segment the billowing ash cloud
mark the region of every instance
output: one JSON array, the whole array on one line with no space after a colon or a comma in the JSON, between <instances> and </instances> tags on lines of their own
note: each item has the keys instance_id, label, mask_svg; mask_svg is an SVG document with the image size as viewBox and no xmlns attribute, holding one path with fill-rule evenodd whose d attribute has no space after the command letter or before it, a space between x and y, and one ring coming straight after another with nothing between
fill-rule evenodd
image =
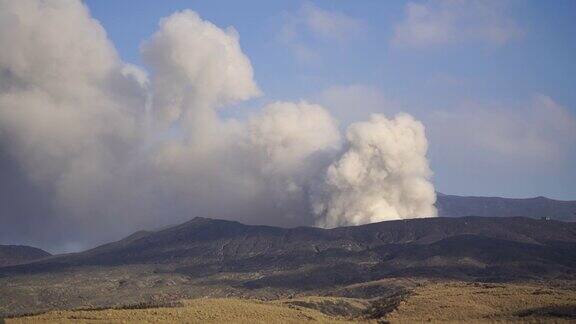
<instances>
[{"instance_id":1,"label":"billowing ash cloud","mask_svg":"<svg viewBox=\"0 0 576 324\"><path fill-rule=\"evenodd\" d=\"M318 224L325 227L376 222L384 220L436 216L436 211L433 206L436 198L434 188L428 180L431 174L426 157L427 143L423 125L406 114L400 114L393 119L388 119L381 115L373 115L368 122L353 123L347 130L348 147L341 157L328 167L325 180L321 185L320 194L314 201L314 212L320 216Z\"/></svg>"},{"instance_id":2,"label":"billowing ash cloud","mask_svg":"<svg viewBox=\"0 0 576 324\"><path fill-rule=\"evenodd\" d=\"M85 236L94 240L100 231L106 231L115 218L108 207L115 200L113 187L129 166L132 152L143 138L141 127L146 95L137 81L128 73L101 26L90 18L87 9L78 1L26 1L0 1L0 137L0 141L6 158L16 159L19 170L1 170L7 173L23 172L30 180L31 186L40 187L43 194L49 196L49 210L40 210L31 218L23 218L19 208L3 210L0 221L0 237L4 242L19 241L41 244L47 242L34 242L39 237L43 237L42 241L56 241L60 244L79 242ZM36 199L26 203L36 205Z\"/></svg>"},{"instance_id":3,"label":"billowing ash cloud","mask_svg":"<svg viewBox=\"0 0 576 324\"><path fill-rule=\"evenodd\" d=\"M337 123L323 107L305 102L274 102L246 121L220 118L218 108L262 95L253 77L252 65L241 49L235 29L223 30L190 11L176 13L162 20L158 31L141 46L146 69L123 63L99 23L92 19L80 1L0 0L0 127L0 171L8 181L0 184L0 192L11 198L27 193L26 197L5 202L0 210L0 243L14 242L35 244L62 250L78 249L125 235L131 231L181 222L195 216L234 219L246 222L286 226L301 225L335 226L401 218L434 216L434 194L426 157L427 144L422 125L405 114L391 120L375 115L370 121L349 126L345 140L341 138Z\"/></svg>"},{"instance_id":4,"label":"billowing ash cloud","mask_svg":"<svg viewBox=\"0 0 576 324\"><path fill-rule=\"evenodd\" d=\"M257 96L260 92L253 78L253 71L249 60L242 52L239 44L237 32L231 27L225 32L209 22L203 20L194 12L187 10L161 20L160 29L142 46L142 53L145 61L152 73L153 100L155 111L160 114L162 119L169 122L180 121L188 132L212 127L218 122L214 109L221 106Z\"/></svg>"}]
</instances>

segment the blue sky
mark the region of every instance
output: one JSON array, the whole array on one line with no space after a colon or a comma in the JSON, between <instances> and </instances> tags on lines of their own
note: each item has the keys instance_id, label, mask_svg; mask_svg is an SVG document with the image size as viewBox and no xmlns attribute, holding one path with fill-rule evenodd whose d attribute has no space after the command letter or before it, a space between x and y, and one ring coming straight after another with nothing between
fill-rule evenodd
<instances>
[{"instance_id":1,"label":"blue sky","mask_svg":"<svg viewBox=\"0 0 576 324\"><path fill-rule=\"evenodd\" d=\"M434 182L438 191L454 194L526 197L542 195L560 199L576 199L576 37L576 1L473 1L467 2L401 1L145 1L86 0L92 15L99 20L124 60L140 66L139 44L156 31L160 19L178 10L189 9L222 28L233 26L239 34L242 48L251 61L257 81L264 96L223 110L222 114L241 118L266 103L277 100L306 100L320 103L341 119L342 127L375 112L391 115L401 111L408 112L423 122L427 128Z\"/></svg>"}]
</instances>

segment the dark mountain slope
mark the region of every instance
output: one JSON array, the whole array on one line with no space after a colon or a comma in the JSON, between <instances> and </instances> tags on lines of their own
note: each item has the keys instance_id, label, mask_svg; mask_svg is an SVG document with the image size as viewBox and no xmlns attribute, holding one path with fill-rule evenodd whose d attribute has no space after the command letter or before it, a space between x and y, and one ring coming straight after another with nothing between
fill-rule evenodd
<instances>
[{"instance_id":1,"label":"dark mountain slope","mask_svg":"<svg viewBox=\"0 0 576 324\"><path fill-rule=\"evenodd\" d=\"M538 218L547 217L555 220L576 221L576 201L565 201L557 200L541 197L522 199L518 199L494 197L467 197L451 195L446 195L438 193L436 205L440 216L445 217L483 216L490 217L508 217L521 216L540 219Z\"/></svg>"},{"instance_id":2,"label":"dark mountain slope","mask_svg":"<svg viewBox=\"0 0 576 324\"><path fill-rule=\"evenodd\" d=\"M50 256L51 254L43 250L34 247L19 245L0 245L0 267L19 264L29 262Z\"/></svg>"},{"instance_id":3,"label":"dark mountain slope","mask_svg":"<svg viewBox=\"0 0 576 324\"><path fill-rule=\"evenodd\" d=\"M438 218L391 221L359 226L325 229L303 227L288 229L266 226L253 226L231 221L196 218L186 223L156 232L138 232L123 240L80 253L53 257L30 264L2 269L3 273L50 271L85 265L100 265L113 266L133 264L154 264L167 271L194 276L204 276L222 272L276 272L247 285L272 285L278 281L303 284L307 281L297 277L305 276L312 286L316 280L329 284L356 282L391 276L417 275L451 277L502 277L511 279L515 277L572 276L576 271L576 223L569 223L521 218L464 217L460 218ZM277 274L283 270L291 273Z\"/></svg>"}]
</instances>

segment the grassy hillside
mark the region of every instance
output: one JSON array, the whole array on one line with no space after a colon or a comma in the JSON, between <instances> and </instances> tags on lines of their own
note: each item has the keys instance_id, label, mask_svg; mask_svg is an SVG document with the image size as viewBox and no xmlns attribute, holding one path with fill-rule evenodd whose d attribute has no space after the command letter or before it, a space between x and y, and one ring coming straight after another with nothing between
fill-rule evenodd
<instances>
[{"instance_id":1,"label":"grassy hillside","mask_svg":"<svg viewBox=\"0 0 576 324\"><path fill-rule=\"evenodd\" d=\"M50 323L54 322L63 323L92 323L101 321L122 322L127 321L141 323L176 323L180 322L197 323L271 323L279 322L284 323L301 323L305 322L326 323L344 323L352 321L342 317L326 315L317 310L285 303L280 301L272 302L266 302L255 300L231 299L200 299L185 301L180 307L140 309L117 309L86 311L56 311L36 316L10 319L6 323Z\"/></svg>"},{"instance_id":2,"label":"grassy hillside","mask_svg":"<svg viewBox=\"0 0 576 324\"><path fill-rule=\"evenodd\" d=\"M416 288L413 294L394 311L385 318L392 322L420 322L424 321L483 322L527 322L538 323L546 321L561 322L573 322L576 318L576 290L572 287L564 287L544 286L536 284L496 284L452 282L444 282L430 284Z\"/></svg>"},{"instance_id":3,"label":"grassy hillside","mask_svg":"<svg viewBox=\"0 0 576 324\"><path fill-rule=\"evenodd\" d=\"M386 303L386 299L376 297L369 300L339 297L321 297L311 296L269 301L263 301L251 299L219 298L186 300L173 307L160 307L144 309L120 309L65 311L55 311L35 316L7 319L7 323L43 322L76 323L90 323L102 321L152 323L163 322L216 323L228 322L241 323L299 323L306 322L329 323L373 323L388 321L393 323L430 322L499 322L503 321L522 322L543 322L568 323L576 320L576 290L574 286L559 284L554 285L539 283L511 284L494 284L461 282L457 281L443 282L421 281L414 291L398 304Z\"/></svg>"}]
</instances>

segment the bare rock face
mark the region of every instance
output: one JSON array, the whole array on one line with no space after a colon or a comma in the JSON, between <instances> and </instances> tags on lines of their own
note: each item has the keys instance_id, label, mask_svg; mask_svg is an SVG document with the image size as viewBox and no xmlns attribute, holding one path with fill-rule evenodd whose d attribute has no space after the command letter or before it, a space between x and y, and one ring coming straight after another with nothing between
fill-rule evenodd
<instances>
[{"instance_id":1,"label":"bare rock face","mask_svg":"<svg viewBox=\"0 0 576 324\"><path fill-rule=\"evenodd\" d=\"M38 248L28 246L16 245L0 245L0 267L20 264L29 262L50 256L51 254L45 251Z\"/></svg>"}]
</instances>

